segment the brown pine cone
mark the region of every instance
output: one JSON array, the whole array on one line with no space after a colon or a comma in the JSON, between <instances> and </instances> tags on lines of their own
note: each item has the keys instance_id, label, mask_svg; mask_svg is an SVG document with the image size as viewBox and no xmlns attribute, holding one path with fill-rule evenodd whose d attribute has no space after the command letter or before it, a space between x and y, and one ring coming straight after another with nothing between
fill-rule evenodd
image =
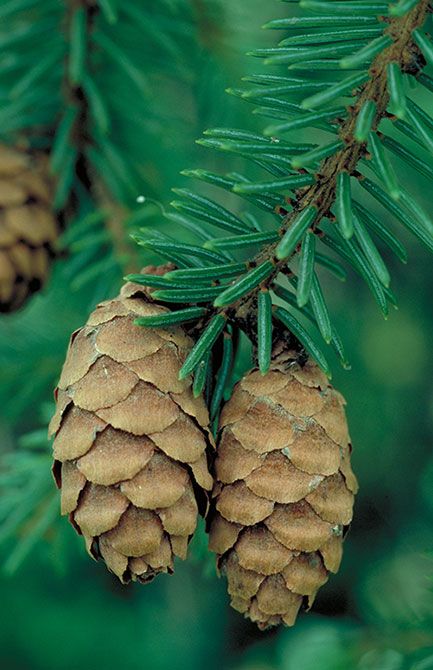
<instances>
[{"instance_id":1,"label":"brown pine cone","mask_svg":"<svg viewBox=\"0 0 433 670\"><path fill-rule=\"evenodd\" d=\"M294 625L301 604L311 607L318 589L327 581L329 572L337 572L341 559L344 530L350 524L357 482L350 466L351 449L342 396L331 387L317 365L310 360L303 367L296 362L294 353L282 350L274 359L269 373L263 376L256 370L244 377L223 409L220 422L220 437L217 452L210 530L210 549L217 553L219 570L227 577L232 606L263 629L276 624Z\"/></svg>"},{"instance_id":2,"label":"brown pine cone","mask_svg":"<svg viewBox=\"0 0 433 670\"><path fill-rule=\"evenodd\" d=\"M178 381L178 372L193 343L181 328L163 329L144 328L133 324L136 317L168 311L155 303L138 285L127 284L117 298L100 304L91 315L85 327L73 333L56 394L57 409L49 430L54 435L54 474L61 493L61 509L85 540L88 551L96 559L102 557L111 571L124 583L133 580L147 582L160 572L173 572L173 557L185 558L189 541L196 527L198 510L203 516L207 510L207 493L212 487L212 479L208 471L207 449L213 442L208 430L208 413L203 399L193 397L190 379Z\"/></svg>"},{"instance_id":3,"label":"brown pine cone","mask_svg":"<svg viewBox=\"0 0 433 670\"><path fill-rule=\"evenodd\" d=\"M0 312L11 312L22 306L26 299L44 284L48 276L50 260L54 254L53 246L58 236L58 227L56 219L51 210L52 200L50 187L43 161L32 156L24 151L0 145Z\"/></svg>"}]
</instances>

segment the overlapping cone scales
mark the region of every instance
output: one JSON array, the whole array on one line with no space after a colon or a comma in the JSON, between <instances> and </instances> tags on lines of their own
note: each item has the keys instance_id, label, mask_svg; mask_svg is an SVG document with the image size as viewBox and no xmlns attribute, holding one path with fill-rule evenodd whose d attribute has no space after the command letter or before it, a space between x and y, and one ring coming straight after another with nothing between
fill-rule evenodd
<instances>
[{"instance_id":1,"label":"overlapping cone scales","mask_svg":"<svg viewBox=\"0 0 433 670\"><path fill-rule=\"evenodd\" d=\"M344 528L350 523L357 482L350 465L350 446L343 399L329 384L317 366L310 361L302 368L295 360L293 354L283 351L274 359L272 369L265 377L255 370L238 383L231 398L223 409L220 422L220 437L215 464L215 479L210 528L210 548L218 554L218 566L227 577L232 606L257 623L260 628L280 624L293 625L302 603L311 606L318 589L326 582L329 572L337 572L341 559Z\"/></svg>"},{"instance_id":2,"label":"overlapping cone scales","mask_svg":"<svg viewBox=\"0 0 433 670\"><path fill-rule=\"evenodd\" d=\"M51 211L51 195L47 176L42 161L36 159L25 152L0 145L0 312L8 312L18 309L32 293L43 285L48 275L50 260L53 255L53 247L58 235L57 221Z\"/></svg>"},{"instance_id":3,"label":"overlapping cone scales","mask_svg":"<svg viewBox=\"0 0 433 670\"><path fill-rule=\"evenodd\" d=\"M54 435L54 472L61 490L62 514L69 514L73 525L84 536L88 550L96 558L102 557L109 568L124 582L131 580L147 581L160 572L172 572L174 556L185 558L188 542L195 529L199 509L203 513L212 483L207 466L207 452L211 439L207 431L208 415L203 400L193 397L190 379L178 381L178 372L193 342L180 329L162 330L141 328L133 323L138 316L164 311L136 286L128 284L117 299L100 304L90 317L86 326L73 334L57 391L57 411L51 422L51 431Z\"/></svg>"}]
</instances>

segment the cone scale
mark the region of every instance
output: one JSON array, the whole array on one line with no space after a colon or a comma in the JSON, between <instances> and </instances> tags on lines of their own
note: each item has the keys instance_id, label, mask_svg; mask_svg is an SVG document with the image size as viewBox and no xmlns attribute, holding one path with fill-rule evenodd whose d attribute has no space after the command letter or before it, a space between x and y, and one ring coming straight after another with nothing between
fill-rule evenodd
<instances>
[{"instance_id":1,"label":"cone scale","mask_svg":"<svg viewBox=\"0 0 433 670\"><path fill-rule=\"evenodd\" d=\"M57 409L50 426L54 439L54 474L61 493L61 508L84 539L89 552L95 559L102 558L110 569L124 583L134 580L147 582L160 572L173 572L174 557L186 558L188 543L196 527L198 513L206 514L207 492L213 487L206 456L212 440L207 428L209 419L203 399L193 397L190 379L178 381L178 372L192 345L192 341L181 328L163 329L145 329L133 324L136 317L164 312L165 308L158 305L137 285L127 284L116 299L100 304L91 315L85 327L73 333L56 394Z\"/></svg>"},{"instance_id":2,"label":"cone scale","mask_svg":"<svg viewBox=\"0 0 433 670\"><path fill-rule=\"evenodd\" d=\"M59 234L57 221L51 210L52 200L50 187L43 161L24 151L0 145L0 312L12 312L21 307L29 297L44 284L48 276L50 261L54 254L54 244Z\"/></svg>"},{"instance_id":3,"label":"cone scale","mask_svg":"<svg viewBox=\"0 0 433 670\"><path fill-rule=\"evenodd\" d=\"M209 525L210 549L216 553L218 568L227 579L232 606L263 629L277 624L294 625L300 606L311 607L318 589L326 582L330 573L337 572L341 561L344 532L350 523L357 482L350 465L351 448L342 396L330 386L326 377L312 360L301 366L294 353L281 349L273 358L270 372L263 377L257 369L246 375L237 385L231 398L223 407L215 467L215 480Z\"/></svg>"}]
</instances>

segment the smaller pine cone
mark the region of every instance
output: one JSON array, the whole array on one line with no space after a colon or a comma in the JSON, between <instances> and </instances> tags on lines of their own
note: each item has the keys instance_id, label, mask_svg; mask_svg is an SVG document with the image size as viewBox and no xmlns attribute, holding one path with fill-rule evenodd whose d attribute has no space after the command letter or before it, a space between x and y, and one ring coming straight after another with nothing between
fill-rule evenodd
<instances>
[{"instance_id":1,"label":"smaller pine cone","mask_svg":"<svg viewBox=\"0 0 433 670\"><path fill-rule=\"evenodd\" d=\"M210 529L210 549L217 553L219 570L227 577L232 606L263 628L278 624L293 625L302 604L311 607L318 589L327 581L329 572L337 572L341 560L344 529L350 524L357 482L350 465L350 443L342 396L331 387L317 365L310 360L303 366L297 363L294 354L283 350L274 360L269 374L262 376L256 369L238 383L231 398L223 408L220 423L220 437L217 452Z\"/></svg>"},{"instance_id":2,"label":"smaller pine cone","mask_svg":"<svg viewBox=\"0 0 433 670\"><path fill-rule=\"evenodd\" d=\"M50 260L54 254L53 246L58 236L57 221L51 210L52 200L49 183L43 162L24 151L0 145L0 312L11 312L22 306L26 299L44 284L48 276Z\"/></svg>"},{"instance_id":3,"label":"smaller pine cone","mask_svg":"<svg viewBox=\"0 0 433 670\"><path fill-rule=\"evenodd\" d=\"M124 583L133 580L147 582L160 572L172 573L174 557L185 558L189 541L196 527L198 511L204 515L207 510L207 493L212 487L212 479L208 471L207 448L213 443L208 431L208 413L203 399L193 397L190 378L179 382L178 372L193 343L181 328L163 329L142 328L133 323L136 317L168 311L155 303L138 285L126 284L118 298L100 304L91 315L86 325L73 334L56 393L57 410L50 425L50 433L54 435L54 474L61 493L61 512L68 515L76 530L83 535L90 555L97 559L102 557L111 571Z\"/></svg>"}]
</instances>

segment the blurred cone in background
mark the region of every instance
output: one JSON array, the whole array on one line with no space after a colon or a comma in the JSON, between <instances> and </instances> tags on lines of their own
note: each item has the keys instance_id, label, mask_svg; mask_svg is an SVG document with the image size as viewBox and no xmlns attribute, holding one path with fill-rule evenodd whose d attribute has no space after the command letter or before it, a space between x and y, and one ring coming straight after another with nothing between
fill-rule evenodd
<instances>
[{"instance_id":1,"label":"blurred cone in background","mask_svg":"<svg viewBox=\"0 0 433 670\"><path fill-rule=\"evenodd\" d=\"M232 606L263 628L281 623L293 625L302 602L310 607L320 586L327 581L329 572L337 572L341 559L344 528L350 523L357 483L350 466L350 447L343 398L329 386L327 378L313 362L309 361L303 367L296 362L294 354L281 348L273 360L270 372L263 377L257 370L249 373L236 386L233 395L223 409L220 422L220 438L215 465L216 482L213 493L212 519L210 526L210 548L218 554L218 568L227 577Z\"/></svg>"},{"instance_id":2,"label":"blurred cone in background","mask_svg":"<svg viewBox=\"0 0 433 670\"><path fill-rule=\"evenodd\" d=\"M57 391L57 410L50 427L54 440L54 473L61 492L62 514L68 514L77 531L84 536L89 553L95 558L102 557L111 571L124 583L132 580L147 582L160 572L172 572L174 557L186 558L188 542L195 530L198 512L204 515L207 510L207 492L213 487L207 464L207 450L213 442L207 428L209 418L203 399L193 397L190 378L179 382L178 372L193 342L181 328L162 329L142 328L134 324L136 317L168 311L152 301L142 287L127 283L118 298L100 304L91 315L85 327L73 334Z\"/></svg>"},{"instance_id":3,"label":"blurred cone in background","mask_svg":"<svg viewBox=\"0 0 433 670\"><path fill-rule=\"evenodd\" d=\"M41 288L46 281L49 271L50 260L54 254L54 244L58 235L58 226L56 218L51 209L52 203L50 186L43 159L36 157L25 151L0 145L0 312L12 312L21 307L30 295Z\"/></svg>"}]
</instances>

